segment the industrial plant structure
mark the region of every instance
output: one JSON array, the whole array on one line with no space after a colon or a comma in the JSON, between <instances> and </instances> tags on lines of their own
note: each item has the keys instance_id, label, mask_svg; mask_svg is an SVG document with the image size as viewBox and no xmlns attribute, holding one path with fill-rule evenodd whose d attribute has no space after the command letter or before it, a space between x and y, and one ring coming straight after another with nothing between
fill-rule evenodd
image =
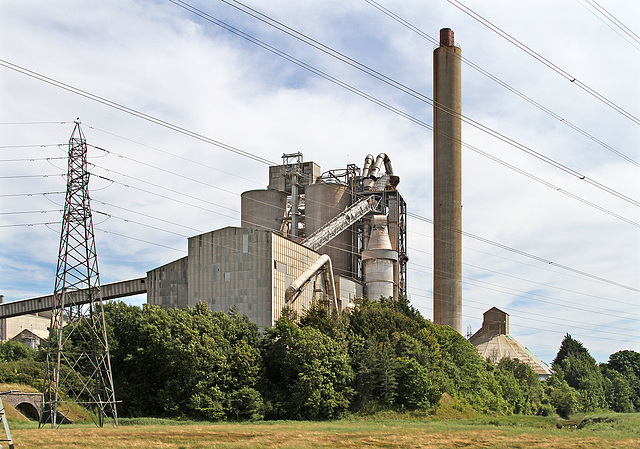
<instances>
[{"instance_id":1,"label":"industrial plant structure","mask_svg":"<svg viewBox=\"0 0 640 449\"><path fill-rule=\"evenodd\" d=\"M274 325L285 305L300 313L317 300L331 311L341 312L357 298L366 296L375 301L382 296L396 298L406 294L406 204L397 188L399 177L393 174L390 158L385 154L366 156L362 170L354 164L323 173L315 162L304 162L301 153L283 155L283 164L269 167L269 182L266 189L243 192L241 199L241 226L223 228L189 238L187 256L147 272L146 286L148 303L164 307L191 307L202 301L215 311L227 311L234 306L262 328Z\"/></svg>"},{"instance_id":2,"label":"industrial plant structure","mask_svg":"<svg viewBox=\"0 0 640 449\"><path fill-rule=\"evenodd\" d=\"M283 165L270 166L267 189L247 191L241 195L241 226L223 228L188 238L188 256L149 271L145 277L101 285L103 300L120 298L147 292L147 302L165 308L188 308L204 301L213 311L227 311L234 307L262 329L274 325L285 306L301 313L317 301L333 312L341 313L357 298L365 297L374 300L384 297L398 298L406 295L407 248L406 203L397 188L400 178L393 173L390 158L384 153L366 156L362 169L353 164L323 173L315 162L304 162L301 153L283 154ZM434 51L433 215L434 231L433 321L462 333L462 180L461 49L455 45L453 30L445 28L440 31L440 44ZM548 366L509 335L509 315L493 307L484 314L483 327L469 339L482 356L496 362L505 357L517 358L530 365L542 380L550 375ZM24 328L39 336L33 320L43 318L33 315L50 311L54 302L54 295L0 304L0 340L12 338ZM66 294L69 304L80 305L87 302L83 290Z\"/></svg>"}]
</instances>

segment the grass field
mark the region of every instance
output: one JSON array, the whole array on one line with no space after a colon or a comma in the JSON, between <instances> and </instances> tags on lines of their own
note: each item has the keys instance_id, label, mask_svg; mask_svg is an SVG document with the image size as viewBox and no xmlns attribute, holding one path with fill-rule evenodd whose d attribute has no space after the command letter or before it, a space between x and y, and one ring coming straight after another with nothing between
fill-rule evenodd
<instances>
[{"instance_id":1,"label":"grass field","mask_svg":"<svg viewBox=\"0 0 640 449\"><path fill-rule=\"evenodd\" d=\"M509 417L484 417L469 419L437 420L411 417L377 418L356 418L325 422L297 422L285 421L246 423L184 423L177 421L145 420L122 420L120 428L106 427L101 429L91 425L72 425L54 429L47 428L39 429L32 423L16 422L12 432L16 448L61 449L77 448L112 449L172 448L177 449L214 448L376 448L523 448L640 448L640 414L607 414L582 417L569 421L559 421L553 418L513 416Z\"/></svg>"}]
</instances>

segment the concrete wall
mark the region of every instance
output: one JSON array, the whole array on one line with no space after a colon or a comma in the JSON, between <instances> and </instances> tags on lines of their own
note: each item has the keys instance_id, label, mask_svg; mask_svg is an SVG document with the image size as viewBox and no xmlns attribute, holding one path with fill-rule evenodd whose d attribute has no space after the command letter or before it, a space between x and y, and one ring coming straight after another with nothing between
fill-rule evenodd
<instances>
[{"instance_id":1,"label":"concrete wall","mask_svg":"<svg viewBox=\"0 0 640 449\"><path fill-rule=\"evenodd\" d=\"M187 277L188 267L188 257L180 259L155 269L147 273L147 303L157 305L163 308L186 308L188 304L188 281Z\"/></svg>"},{"instance_id":2,"label":"concrete wall","mask_svg":"<svg viewBox=\"0 0 640 449\"><path fill-rule=\"evenodd\" d=\"M319 254L301 245L269 231L234 227L228 227L189 238L187 257L148 272L148 302L163 307L193 307L199 302L204 302L214 311L228 312L234 305L241 314L245 314L261 328L272 326L279 317L285 304L285 290L305 269L319 258ZM313 299L313 285L309 285L291 306L300 314L308 307Z\"/></svg>"},{"instance_id":3,"label":"concrete wall","mask_svg":"<svg viewBox=\"0 0 640 449\"><path fill-rule=\"evenodd\" d=\"M318 253L278 235L272 233L272 247L273 263L272 268L273 304L271 312L271 322L274 323L280 316L282 308L285 306L285 292L287 288L296 279L312 264L321 256ZM305 289L290 306L300 315L310 306L313 300L313 282L310 282Z\"/></svg>"},{"instance_id":4,"label":"concrete wall","mask_svg":"<svg viewBox=\"0 0 640 449\"><path fill-rule=\"evenodd\" d=\"M355 299L364 297L364 289L362 284L352 279L347 278L340 276L336 276L336 280L337 286L336 290L339 298L341 299L343 308L354 301Z\"/></svg>"},{"instance_id":5,"label":"concrete wall","mask_svg":"<svg viewBox=\"0 0 640 449\"><path fill-rule=\"evenodd\" d=\"M212 310L228 312L231 307L236 306L240 313L246 313L248 317L262 327L271 323L270 309L271 275L271 256L270 252L271 232L232 227L228 227L190 238L188 242L189 262L188 278L189 286L189 298L188 305L192 307L199 302L206 302Z\"/></svg>"}]
</instances>

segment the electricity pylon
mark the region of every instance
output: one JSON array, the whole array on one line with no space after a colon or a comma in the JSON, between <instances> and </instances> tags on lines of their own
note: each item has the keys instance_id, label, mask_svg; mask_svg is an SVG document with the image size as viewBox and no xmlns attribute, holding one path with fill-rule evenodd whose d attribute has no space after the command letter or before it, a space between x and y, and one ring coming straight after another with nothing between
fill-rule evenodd
<instances>
[{"instance_id":1,"label":"electricity pylon","mask_svg":"<svg viewBox=\"0 0 640 449\"><path fill-rule=\"evenodd\" d=\"M89 174L87 168L87 144L80 127L80 121L76 120L74 130L68 144L68 165L66 194L57 268L44 383L45 403L50 413L51 424L53 428L71 411L74 403L82 406L94 412L92 418L96 424L102 427L106 418L118 426L116 404L102 302L89 193ZM84 305L76 305L72 298L84 294Z\"/></svg>"}]
</instances>

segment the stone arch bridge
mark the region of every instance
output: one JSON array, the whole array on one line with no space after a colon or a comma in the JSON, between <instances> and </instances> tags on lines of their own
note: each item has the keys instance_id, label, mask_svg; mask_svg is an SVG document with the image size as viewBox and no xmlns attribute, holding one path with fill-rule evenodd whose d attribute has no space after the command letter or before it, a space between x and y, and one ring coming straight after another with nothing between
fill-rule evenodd
<instances>
[{"instance_id":1,"label":"stone arch bridge","mask_svg":"<svg viewBox=\"0 0 640 449\"><path fill-rule=\"evenodd\" d=\"M0 393L0 397L5 405L9 404L15 408L26 417L35 421L39 421L44 407L44 397L43 393L26 393L15 390Z\"/></svg>"}]
</instances>

